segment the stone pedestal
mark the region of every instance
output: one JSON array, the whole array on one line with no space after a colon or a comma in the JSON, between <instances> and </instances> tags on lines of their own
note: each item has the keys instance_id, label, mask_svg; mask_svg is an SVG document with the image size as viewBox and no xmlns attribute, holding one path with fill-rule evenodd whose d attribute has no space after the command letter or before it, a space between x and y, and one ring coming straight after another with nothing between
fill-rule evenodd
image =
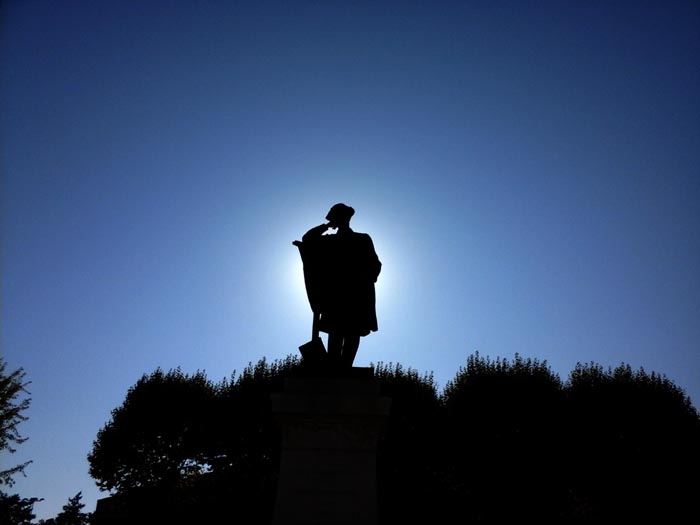
<instances>
[{"instance_id":1,"label":"stone pedestal","mask_svg":"<svg viewBox=\"0 0 700 525\"><path fill-rule=\"evenodd\" d=\"M272 525L377 525L376 447L385 419L389 414L390 399L379 395L379 387L371 368L354 368L333 376L320 374L288 378L283 393L272 395L272 409L282 429L282 451L277 494Z\"/></svg>"}]
</instances>

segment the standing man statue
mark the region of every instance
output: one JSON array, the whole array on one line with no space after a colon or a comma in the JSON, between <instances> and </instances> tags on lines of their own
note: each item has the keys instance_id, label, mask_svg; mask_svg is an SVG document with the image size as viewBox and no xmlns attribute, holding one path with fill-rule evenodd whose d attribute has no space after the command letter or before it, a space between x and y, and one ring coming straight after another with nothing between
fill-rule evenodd
<instances>
[{"instance_id":1,"label":"standing man statue","mask_svg":"<svg viewBox=\"0 0 700 525\"><path fill-rule=\"evenodd\" d=\"M318 329L328 334L328 359L332 365L351 368L360 342L360 338L378 330L375 302L375 284L381 269L381 263L375 251L372 239L368 234L355 232L350 227L350 221L355 212L351 207L340 203L333 205L325 218L328 222L312 228L303 235L302 240L305 254L305 275L307 290ZM337 233L327 234L329 229L335 229Z\"/></svg>"}]
</instances>

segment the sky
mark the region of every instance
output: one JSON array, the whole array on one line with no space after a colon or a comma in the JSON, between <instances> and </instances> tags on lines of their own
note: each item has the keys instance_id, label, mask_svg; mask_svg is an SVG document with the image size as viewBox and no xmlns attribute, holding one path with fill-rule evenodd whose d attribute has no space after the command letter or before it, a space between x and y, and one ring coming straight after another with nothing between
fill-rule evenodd
<instances>
[{"instance_id":1,"label":"sky","mask_svg":"<svg viewBox=\"0 0 700 525\"><path fill-rule=\"evenodd\" d=\"M0 6L0 114L1 354L10 369L24 368L32 401L19 430L28 440L2 466L33 461L9 492L45 499L34 507L38 519L52 517L80 490L88 512L102 496L88 473L87 457L96 434L136 380L158 368L203 371L216 382L265 357L270 361L295 354L311 335L311 313L305 294L299 252L291 243L323 220L331 205L341 201L355 208L352 229L370 234L383 267L376 286L379 330L362 339L355 366L395 362L433 376L441 390L472 354L511 359L516 354L546 362L564 381L577 363L624 364L666 375L700 407L700 6L696 1L290 1L157 1L5 0Z\"/></svg>"}]
</instances>

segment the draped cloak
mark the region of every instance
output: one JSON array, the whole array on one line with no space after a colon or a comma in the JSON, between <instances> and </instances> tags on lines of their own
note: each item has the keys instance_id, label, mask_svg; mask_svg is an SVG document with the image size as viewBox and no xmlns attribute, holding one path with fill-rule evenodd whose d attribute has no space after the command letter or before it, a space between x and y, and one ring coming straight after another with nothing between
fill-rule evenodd
<instances>
[{"instance_id":1,"label":"draped cloak","mask_svg":"<svg viewBox=\"0 0 700 525\"><path fill-rule=\"evenodd\" d=\"M308 231L302 238L303 242L296 243L299 248L303 264L306 289L312 311L319 316L318 330L328 333L365 336L378 329L376 310L375 284L381 269L381 263L375 251L372 239L368 234L355 232L350 229L329 235L321 235L327 229L321 225Z\"/></svg>"}]
</instances>

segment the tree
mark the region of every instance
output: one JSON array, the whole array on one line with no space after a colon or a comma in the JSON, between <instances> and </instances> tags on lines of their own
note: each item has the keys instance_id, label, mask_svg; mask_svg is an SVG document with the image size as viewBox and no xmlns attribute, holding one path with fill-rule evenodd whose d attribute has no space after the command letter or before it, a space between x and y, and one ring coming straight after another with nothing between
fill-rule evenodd
<instances>
[{"instance_id":1,"label":"tree","mask_svg":"<svg viewBox=\"0 0 700 525\"><path fill-rule=\"evenodd\" d=\"M373 368L382 394L392 399L391 410L376 456L380 523L443 522L455 515L465 522L493 523L532 521L544 523L592 523L611 516L618 522L638 521L644 516L674 519L698 514L692 504L700 486L695 475L699 468L700 417L683 391L663 376L622 365L611 371L594 364L577 366L565 383L543 361L517 356L512 360L484 357L472 354L439 396L432 377L398 365L380 363ZM271 394L282 390L285 378L304 370L296 356L280 361L249 364L242 374L213 385L201 372L189 377L178 370L144 375L96 438L90 457L91 471L100 486L117 492L110 503L120 523L186 522L215 523L231 519L226 509L235 508L238 521L253 524L269 524L275 494L281 435L271 409ZM97 512L92 515L92 525L110 523Z\"/></svg>"},{"instance_id":2,"label":"tree","mask_svg":"<svg viewBox=\"0 0 700 525\"><path fill-rule=\"evenodd\" d=\"M377 471L379 518L382 523L402 523L431 522L452 521L439 514L443 507L444 497L449 488L435 453L436 449L441 446L440 400L432 373L421 374L415 369L397 364L379 362L374 368L374 374L380 388L380 394L391 399L390 412L377 449ZM407 500L413 504L406 505Z\"/></svg>"},{"instance_id":3,"label":"tree","mask_svg":"<svg viewBox=\"0 0 700 525\"><path fill-rule=\"evenodd\" d=\"M119 492L123 492L138 488L177 484L209 470L208 464L214 415L212 411L217 388L208 380L202 371L189 376L178 369L167 372L158 369L151 374L142 376L128 391L124 403L112 411L112 418L98 433L89 456L90 473L101 489Z\"/></svg>"},{"instance_id":4,"label":"tree","mask_svg":"<svg viewBox=\"0 0 700 525\"><path fill-rule=\"evenodd\" d=\"M289 357L269 364L263 357L256 365L249 364L241 375L214 384L202 372L187 376L178 369L165 373L160 369L149 375L145 375L128 391L124 403L112 412L112 418L98 433L89 456L90 472L100 488L115 492L114 504L125 514L123 520L130 523L169 522L215 522L229 519L228 510L233 504L240 519L247 523L264 523L272 508L279 457L280 433L271 410L270 393L282 390L284 378L300 367L299 358ZM96 510L92 520L98 524L105 518Z\"/></svg>"},{"instance_id":5,"label":"tree","mask_svg":"<svg viewBox=\"0 0 700 525\"><path fill-rule=\"evenodd\" d=\"M445 411L444 456L454 493L446 503L467 521L494 523L517 521L534 521L550 523L579 523L657 521L679 523L699 518L694 499L700 488L696 473L700 467L700 417L683 391L663 375L633 369L627 363L608 370L597 364L577 365L564 383L542 362L517 356L514 361L484 358L475 353L444 389L442 399Z\"/></svg>"},{"instance_id":6,"label":"tree","mask_svg":"<svg viewBox=\"0 0 700 525\"><path fill-rule=\"evenodd\" d=\"M699 515L693 500L700 489L696 476L700 465L700 420L697 411L683 391L665 376L642 369L634 370L628 364L606 369L596 363L580 364L571 372L566 386L567 408L565 425L569 444L576 454L571 456L577 466L575 471L566 471L571 495L576 504L576 512L570 517L577 520L647 521L682 522Z\"/></svg>"},{"instance_id":7,"label":"tree","mask_svg":"<svg viewBox=\"0 0 700 525\"><path fill-rule=\"evenodd\" d=\"M13 447L22 443L28 438L23 438L18 431L18 425L28 418L22 413L29 408L31 399L27 397L21 398L24 394L28 394L26 388L30 382L25 382L25 371L21 368L7 373L5 360L0 357L0 453L13 453L17 450ZM28 461L5 470L0 470L0 485L4 484L10 486L14 484L12 477L19 473L23 473L26 466L32 462Z\"/></svg>"},{"instance_id":8,"label":"tree","mask_svg":"<svg viewBox=\"0 0 700 525\"><path fill-rule=\"evenodd\" d=\"M34 504L42 500L37 498L22 498L18 495L8 495L0 490L0 524L5 525L31 525L34 518L33 508Z\"/></svg>"},{"instance_id":9,"label":"tree","mask_svg":"<svg viewBox=\"0 0 700 525\"><path fill-rule=\"evenodd\" d=\"M22 437L18 429L19 424L28 419L23 413L30 405L30 398L26 397L29 382L25 381L25 373L22 367L11 372L6 372L7 366L4 359L0 356L0 454L16 452L15 446L24 442L27 438ZM33 505L42 499L37 498L22 498L18 495L9 495L0 489L0 524L25 525L30 525L35 516L33 512ZM25 468L32 462L28 461L0 471L0 486L5 485L10 486L14 484L13 476L19 473L23 474Z\"/></svg>"},{"instance_id":10,"label":"tree","mask_svg":"<svg viewBox=\"0 0 700 525\"><path fill-rule=\"evenodd\" d=\"M88 525L90 514L82 511L85 505L81 500L82 498L82 492L78 492L75 496L69 499L67 504L63 506L62 510L55 518L56 525Z\"/></svg>"},{"instance_id":11,"label":"tree","mask_svg":"<svg viewBox=\"0 0 700 525\"><path fill-rule=\"evenodd\" d=\"M112 418L98 433L88 458L91 474L101 489L122 493L141 488L153 488L186 483L206 473L236 471L237 475L259 477L261 472L269 472L276 458L279 432L271 411L270 392L282 390L284 377L299 366L299 359L293 358L268 363L263 357L256 365L250 364L237 378L235 371L230 380L213 383L201 371L189 376L177 368L166 373L159 369L149 375L144 375L128 391L124 403L112 412Z\"/></svg>"},{"instance_id":12,"label":"tree","mask_svg":"<svg viewBox=\"0 0 700 525\"><path fill-rule=\"evenodd\" d=\"M75 496L69 499L66 505L64 505L61 512L54 518L47 520L41 520L38 525L88 525L90 522L90 513L81 512L85 505L81 500L82 498L82 492L78 492Z\"/></svg>"},{"instance_id":13,"label":"tree","mask_svg":"<svg viewBox=\"0 0 700 525\"><path fill-rule=\"evenodd\" d=\"M440 448L453 493L448 505L457 513L472 521L483 523L495 523L528 521L551 522L558 520L566 494L558 479L563 438L560 423L564 409L563 383L544 361L522 357L516 353L514 360L482 357L478 352L470 356L451 381L445 387L441 398L445 412L445 423L442 429L443 442Z\"/></svg>"},{"instance_id":14,"label":"tree","mask_svg":"<svg viewBox=\"0 0 700 525\"><path fill-rule=\"evenodd\" d=\"M182 411L175 414L176 421L154 420L152 426L134 425L133 421L141 421L140 413L153 414L154 398L175 399L184 383L201 383L205 378L197 379L175 370L163 375L162 370L141 378L128 392L124 404L113 412L113 418L97 436L90 458L93 476L102 475L97 484L113 487L117 494L112 503L126 513L119 519L133 523L148 523L151 518L168 522L168 515L190 522L214 522L224 520L221 509L235 506L238 519L248 523L269 523L274 502L281 438L279 426L272 411L270 394L283 391L285 378L305 371L296 355L269 363L265 358L250 364L238 375L234 372L228 380L212 385L215 394L199 399L199 412L208 414L207 431L192 452L205 460L210 470L187 477L180 474L180 482L167 485L154 464L126 465L137 460L136 456L123 454L124 450L138 449L143 457L157 457L156 449L182 450L174 444L182 442ZM378 468L383 499L382 512L390 517L406 498L406 491L425 500L427 491L440 492L440 487L435 485L437 466L430 462L440 405L432 375L420 375L413 369L379 363L374 370L381 393L392 398L392 408L385 439L380 444ZM93 518L94 523L102 523L103 516L97 511ZM160 442L148 436L160 436ZM170 374L173 381L164 380Z\"/></svg>"}]
</instances>

